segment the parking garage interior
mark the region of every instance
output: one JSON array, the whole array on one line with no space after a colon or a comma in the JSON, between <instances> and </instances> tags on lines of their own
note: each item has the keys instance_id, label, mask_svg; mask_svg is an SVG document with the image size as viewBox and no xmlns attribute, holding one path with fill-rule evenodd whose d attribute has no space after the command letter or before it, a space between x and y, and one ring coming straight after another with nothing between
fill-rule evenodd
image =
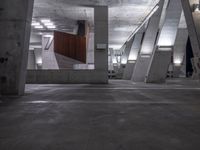
<instances>
[{"instance_id":1,"label":"parking garage interior","mask_svg":"<svg viewBox=\"0 0 200 150\"><path fill-rule=\"evenodd\" d=\"M0 150L78 150L82 149L87 150L196 150L200 149L200 50L200 0L194 0L72 0L3 0L0 4L0 127Z\"/></svg>"}]
</instances>

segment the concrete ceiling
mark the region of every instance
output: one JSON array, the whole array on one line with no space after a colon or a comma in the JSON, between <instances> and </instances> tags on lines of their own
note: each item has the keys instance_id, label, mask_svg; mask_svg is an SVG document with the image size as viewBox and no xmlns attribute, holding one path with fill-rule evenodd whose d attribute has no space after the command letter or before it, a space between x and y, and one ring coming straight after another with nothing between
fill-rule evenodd
<instances>
[{"instance_id":1,"label":"concrete ceiling","mask_svg":"<svg viewBox=\"0 0 200 150\"><path fill-rule=\"evenodd\" d=\"M158 2L160 0L35 0L33 18L37 19L46 18L51 18L55 23L59 29L71 32L76 26L76 20L86 20L90 23L91 29L94 23L93 20L93 6L98 5L109 5L109 42L110 46L116 48L122 46L125 42L131 33L141 22Z\"/></svg>"}]
</instances>

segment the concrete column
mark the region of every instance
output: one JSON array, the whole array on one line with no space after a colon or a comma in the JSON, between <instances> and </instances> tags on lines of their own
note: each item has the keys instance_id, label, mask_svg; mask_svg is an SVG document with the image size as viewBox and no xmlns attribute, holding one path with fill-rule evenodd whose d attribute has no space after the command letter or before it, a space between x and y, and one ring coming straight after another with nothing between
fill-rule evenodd
<instances>
[{"instance_id":1,"label":"concrete column","mask_svg":"<svg viewBox=\"0 0 200 150\"><path fill-rule=\"evenodd\" d=\"M33 0L1 0L0 11L0 67L0 94L5 95L21 95L24 93L26 72L27 66L27 62L29 46L30 33L33 7Z\"/></svg>"},{"instance_id":2,"label":"concrete column","mask_svg":"<svg viewBox=\"0 0 200 150\"><path fill-rule=\"evenodd\" d=\"M127 63L124 71L123 78L123 79L127 80L131 80L131 79L133 72L134 68L138 55L138 53L141 47L141 43L143 35L144 32L138 31L140 32L136 33L136 35L135 35L133 43L129 54Z\"/></svg>"},{"instance_id":3,"label":"concrete column","mask_svg":"<svg viewBox=\"0 0 200 150\"><path fill-rule=\"evenodd\" d=\"M95 70L102 71L104 75L104 76L101 77L104 78L105 83L108 82L108 7L106 6L98 6L94 7L94 20L95 24L94 35L95 59L94 57L95 66Z\"/></svg>"},{"instance_id":4,"label":"concrete column","mask_svg":"<svg viewBox=\"0 0 200 150\"><path fill-rule=\"evenodd\" d=\"M164 82L166 77L169 66L171 62L172 52L176 37L177 31L179 24L181 16L182 11L181 0L171 0L168 5L167 10L165 21L162 29L159 35L157 46L155 47L154 52L151 58L150 64L148 69L146 79L145 77L145 82Z\"/></svg>"},{"instance_id":5,"label":"concrete column","mask_svg":"<svg viewBox=\"0 0 200 150\"><path fill-rule=\"evenodd\" d=\"M145 77L147 72L148 66L150 62L150 60L154 47L157 37L158 33L161 16L162 10L163 10L164 0L160 0L159 4L159 8L158 9L154 14L149 21L145 34L141 49L140 53L136 62L135 68L133 73L132 80L135 82L144 82Z\"/></svg>"},{"instance_id":6,"label":"concrete column","mask_svg":"<svg viewBox=\"0 0 200 150\"><path fill-rule=\"evenodd\" d=\"M186 53L186 46L188 38L188 32L187 28L179 28L178 30L176 39L174 47L173 58L174 68L173 73L173 77L179 77L179 76L184 74L183 72L181 75L181 69L183 68L185 55ZM186 74L186 69L185 72Z\"/></svg>"},{"instance_id":7,"label":"concrete column","mask_svg":"<svg viewBox=\"0 0 200 150\"><path fill-rule=\"evenodd\" d=\"M188 32L190 39L194 56L194 60L193 64L194 70L194 74L193 76L197 78L200 78L200 70L199 66L200 62L200 12L198 7L199 3L199 0L182 0L182 5L186 20L186 21L188 28ZM195 9L196 8L198 9Z\"/></svg>"}]
</instances>

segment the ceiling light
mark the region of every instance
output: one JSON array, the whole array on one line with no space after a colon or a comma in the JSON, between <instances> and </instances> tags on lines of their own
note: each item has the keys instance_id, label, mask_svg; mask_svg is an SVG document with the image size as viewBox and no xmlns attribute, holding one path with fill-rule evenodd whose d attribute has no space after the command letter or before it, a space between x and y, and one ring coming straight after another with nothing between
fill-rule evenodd
<instances>
[{"instance_id":1,"label":"ceiling light","mask_svg":"<svg viewBox=\"0 0 200 150\"><path fill-rule=\"evenodd\" d=\"M46 26L54 26L54 23L50 22L46 23L43 24Z\"/></svg>"},{"instance_id":2,"label":"ceiling light","mask_svg":"<svg viewBox=\"0 0 200 150\"><path fill-rule=\"evenodd\" d=\"M38 26L42 25L38 22L32 22L32 24L30 25L34 26Z\"/></svg>"},{"instance_id":3,"label":"ceiling light","mask_svg":"<svg viewBox=\"0 0 200 150\"><path fill-rule=\"evenodd\" d=\"M51 38L53 37L53 35L47 34L45 35L44 36L44 37Z\"/></svg>"},{"instance_id":4,"label":"ceiling light","mask_svg":"<svg viewBox=\"0 0 200 150\"><path fill-rule=\"evenodd\" d=\"M44 23L50 23L52 21L49 19L41 19L41 22Z\"/></svg>"},{"instance_id":5,"label":"ceiling light","mask_svg":"<svg viewBox=\"0 0 200 150\"><path fill-rule=\"evenodd\" d=\"M54 25L50 26L47 26L48 29L55 29L57 27Z\"/></svg>"},{"instance_id":6,"label":"ceiling light","mask_svg":"<svg viewBox=\"0 0 200 150\"><path fill-rule=\"evenodd\" d=\"M35 29L41 29L45 28L41 25L37 25L39 26L34 26Z\"/></svg>"}]
</instances>

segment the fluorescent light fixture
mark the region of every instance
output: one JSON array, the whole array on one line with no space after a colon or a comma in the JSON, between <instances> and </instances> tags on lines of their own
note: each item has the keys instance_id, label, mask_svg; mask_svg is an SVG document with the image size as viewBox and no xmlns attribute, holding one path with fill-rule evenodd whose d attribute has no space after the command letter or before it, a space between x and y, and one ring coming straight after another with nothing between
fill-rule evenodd
<instances>
[{"instance_id":1,"label":"fluorescent light fixture","mask_svg":"<svg viewBox=\"0 0 200 150\"><path fill-rule=\"evenodd\" d=\"M57 27L54 25L50 25L52 26L47 26L48 29L55 29Z\"/></svg>"},{"instance_id":2,"label":"fluorescent light fixture","mask_svg":"<svg viewBox=\"0 0 200 150\"><path fill-rule=\"evenodd\" d=\"M54 23L50 22L46 23L43 24L46 26L54 26Z\"/></svg>"},{"instance_id":3,"label":"fluorescent light fixture","mask_svg":"<svg viewBox=\"0 0 200 150\"><path fill-rule=\"evenodd\" d=\"M43 36L47 38L52 38L54 36L50 34L46 34L46 35Z\"/></svg>"},{"instance_id":4,"label":"fluorescent light fixture","mask_svg":"<svg viewBox=\"0 0 200 150\"><path fill-rule=\"evenodd\" d=\"M41 25L37 25L39 26L34 26L35 29L41 29L45 28Z\"/></svg>"},{"instance_id":5,"label":"fluorescent light fixture","mask_svg":"<svg viewBox=\"0 0 200 150\"><path fill-rule=\"evenodd\" d=\"M50 23L52 21L49 19L41 19L41 22L44 23Z\"/></svg>"},{"instance_id":6,"label":"fluorescent light fixture","mask_svg":"<svg viewBox=\"0 0 200 150\"><path fill-rule=\"evenodd\" d=\"M38 22L32 22L32 24L30 25L34 26L38 26L42 25Z\"/></svg>"}]
</instances>

